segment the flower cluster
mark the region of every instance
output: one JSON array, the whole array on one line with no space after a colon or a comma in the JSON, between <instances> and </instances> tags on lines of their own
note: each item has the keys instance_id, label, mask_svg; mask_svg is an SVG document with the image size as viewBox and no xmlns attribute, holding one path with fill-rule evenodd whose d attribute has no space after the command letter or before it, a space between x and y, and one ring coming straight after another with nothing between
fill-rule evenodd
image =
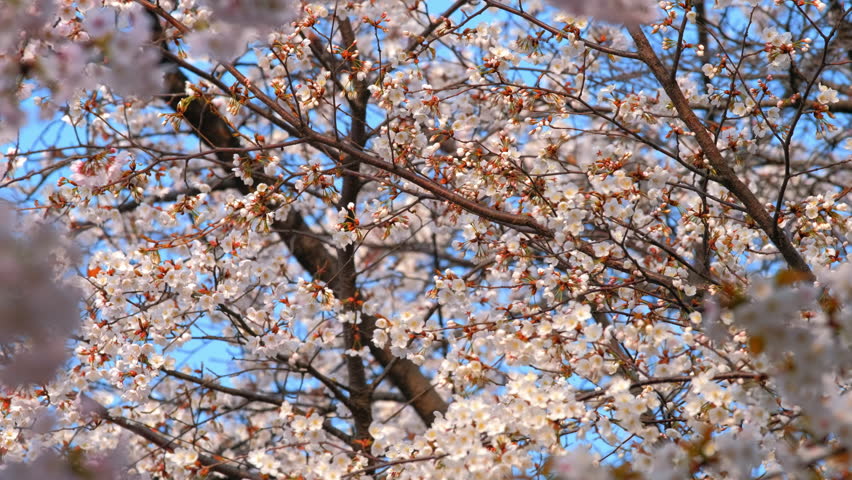
<instances>
[{"instance_id":1,"label":"flower cluster","mask_svg":"<svg viewBox=\"0 0 852 480\"><path fill-rule=\"evenodd\" d=\"M33 222L31 217L16 219L14 212L7 204L0 204L0 283L0 318L3 322L0 335L0 343L5 351L0 380L4 385L14 386L35 383L45 383L52 379L67 357L65 345L68 336L77 328L79 321L78 308L79 292L72 282L61 277L61 269L71 262L68 247L60 241L55 230L46 225Z\"/></svg>"}]
</instances>

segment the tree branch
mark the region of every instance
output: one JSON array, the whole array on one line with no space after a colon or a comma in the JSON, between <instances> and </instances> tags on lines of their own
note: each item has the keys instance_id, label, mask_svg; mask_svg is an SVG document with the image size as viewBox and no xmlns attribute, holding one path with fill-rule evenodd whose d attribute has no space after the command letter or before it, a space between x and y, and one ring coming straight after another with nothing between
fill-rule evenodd
<instances>
[{"instance_id":1,"label":"tree branch","mask_svg":"<svg viewBox=\"0 0 852 480\"><path fill-rule=\"evenodd\" d=\"M790 268L807 274L810 279L814 279L810 267L786 235L777 225L756 196L738 177L722 156L714 140L690 106L678 84L670 75L651 46L640 27L636 26L627 26L628 30L637 46L640 58L649 68L654 76L662 86L674 105L681 119L693 133L706 158L719 178L718 182L730 191L741 202L750 216L778 249Z\"/></svg>"}]
</instances>

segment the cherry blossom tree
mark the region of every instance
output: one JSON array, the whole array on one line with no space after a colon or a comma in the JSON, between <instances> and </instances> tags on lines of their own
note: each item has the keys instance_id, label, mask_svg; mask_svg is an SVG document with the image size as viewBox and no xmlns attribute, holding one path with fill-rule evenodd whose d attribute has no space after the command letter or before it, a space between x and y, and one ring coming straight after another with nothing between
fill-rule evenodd
<instances>
[{"instance_id":1,"label":"cherry blossom tree","mask_svg":"<svg viewBox=\"0 0 852 480\"><path fill-rule=\"evenodd\" d=\"M13 0L0 3L0 135L7 151L0 163L0 230L0 478L454 479L549 478L567 479L846 478L852 469L852 377L852 269L847 258L852 218L847 197L852 189L850 2L838 0L687 0L680 2L489 0L240 1L236 0Z\"/></svg>"}]
</instances>

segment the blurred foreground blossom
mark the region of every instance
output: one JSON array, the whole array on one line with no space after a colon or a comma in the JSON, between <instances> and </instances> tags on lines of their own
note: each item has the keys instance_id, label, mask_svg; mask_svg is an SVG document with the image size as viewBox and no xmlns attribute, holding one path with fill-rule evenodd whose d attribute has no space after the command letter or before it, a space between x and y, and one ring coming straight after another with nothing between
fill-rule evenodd
<instances>
[{"instance_id":1,"label":"blurred foreground blossom","mask_svg":"<svg viewBox=\"0 0 852 480\"><path fill-rule=\"evenodd\" d=\"M77 327L79 320L77 305L80 296L77 290L58 278L56 265L67 255L67 250L60 241L61 236L54 230L42 224L23 226L10 207L0 204L0 345L3 365L0 369L0 382L11 386L48 382L66 359L64 341Z\"/></svg>"},{"instance_id":2,"label":"blurred foreground blossom","mask_svg":"<svg viewBox=\"0 0 852 480\"><path fill-rule=\"evenodd\" d=\"M98 88L99 85L108 86L111 93L127 98L144 99L161 92L163 72L159 63L160 53L149 45L152 25L151 19L139 6L127 5L117 9L115 4L96 9L93 1L78 2L45 0L0 2L0 117L0 138L4 142L11 141L28 119L20 104L32 96L35 83L45 86L50 96L40 98L39 104L42 115L48 117L60 111L66 103L74 104L83 90Z\"/></svg>"},{"instance_id":3,"label":"blurred foreground blossom","mask_svg":"<svg viewBox=\"0 0 852 480\"><path fill-rule=\"evenodd\" d=\"M286 25L294 19L299 10L299 2L291 0L269 0L257 1L235 0L208 0L204 2L210 7L216 19L223 20L230 24L252 27L264 26L276 28Z\"/></svg>"},{"instance_id":4,"label":"blurred foreground blossom","mask_svg":"<svg viewBox=\"0 0 852 480\"><path fill-rule=\"evenodd\" d=\"M126 456L120 452L112 451L97 455L84 456L80 454L72 454L65 458L51 451L43 452L35 461L8 464L0 472L0 480L113 480L121 478L140 478L139 476L128 474L125 467Z\"/></svg>"},{"instance_id":5,"label":"blurred foreground blossom","mask_svg":"<svg viewBox=\"0 0 852 480\"><path fill-rule=\"evenodd\" d=\"M653 20L656 3L648 0L548 0L552 5L574 15L595 17L599 20L608 22L628 24L648 23Z\"/></svg>"},{"instance_id":6,"label":"blurred foreground blossom","mask_svg":"<svg viewBox=\"0 0 852 480\"><path fill-rule=\"evenodd\" d=\"M20 98L19 94L21 87L18 78L26 66L19 61L21 47L34 32L40 32L51 19L50 14L54 9L54 3L50 0L35 0L30 2L0 2L0 58L5 59L0 66L0 138L13 134L17 128L23 125L26 116L19 106Z\"/></svg>"},{"instance_id":7,"label":"blurred foreground blossom","mask_svg":"<svg viewBox=\"0 0 852 480\"><path fill-rule=\"evenodd\" d=\"M548 473L552 474L557 480L604 480L611 478L607 470L601 467L597 459L588 451L584 449L581 449L568 452L563 455L552 457L548 462Z\"/></svg>"},{"instance_id":8,"label":"blurred foreground blossom","mask_svg":"<svg viewBox=\"0 0 852 480\"><path fill-rule=\"evenodd\" d=\"M206 29L191 31L184 38L193 55L202 57L207 56L220 61L230 61L245 52L247 43L263 36L272 31L286 27L301 14L300 3L293 0L269 0L259 1L231 0L207 0L203 3L211 12L211 25ZM315 15L323 16L327 14L325 8L317 6Z\"/></svg>"}]
</instances>

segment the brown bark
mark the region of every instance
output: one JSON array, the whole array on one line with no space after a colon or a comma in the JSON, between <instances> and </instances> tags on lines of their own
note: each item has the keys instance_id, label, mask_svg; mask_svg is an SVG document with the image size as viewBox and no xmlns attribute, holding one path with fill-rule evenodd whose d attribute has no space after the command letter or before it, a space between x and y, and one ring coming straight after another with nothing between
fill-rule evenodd
<instances>
[{"instance_id":1,"label":"brown bark","mask_svg":"<svg viewBox=\"0 0 852 480\"><path fill-rule=\"evenodd\" d=\"M350 396L349 407L353 416L355 436L357 440L372 443L373 439L369 431L372 420L372 401L364 364L360 356L344 354L348 377ZM335 294L343 304L344 311L360 315L356 303L358 295L355 259L355 243L337 248L337 273L334 285ZM356 79L355 98L349 101L351 112L351 125L347 140L363 149L367 141L366 128L367 102L369 98L369 92L365 81ZM360 178L353 174L346 174L343 179L341 194L337 207L347 211L347 221L354 223L355 219L354 208L350 208L350 204L355 204L362 185ZM359 350L364 342L372 343L372 336L363 331L361 323L350 323L343 324L344 342L347 350ZM354 33L348 18L341 18L340 23L340 30L346 49L350 51L357 51L357 45ZM348 155L340 166L356 174L360 169L360 161Z\"/></svg>"}]
</instances>

